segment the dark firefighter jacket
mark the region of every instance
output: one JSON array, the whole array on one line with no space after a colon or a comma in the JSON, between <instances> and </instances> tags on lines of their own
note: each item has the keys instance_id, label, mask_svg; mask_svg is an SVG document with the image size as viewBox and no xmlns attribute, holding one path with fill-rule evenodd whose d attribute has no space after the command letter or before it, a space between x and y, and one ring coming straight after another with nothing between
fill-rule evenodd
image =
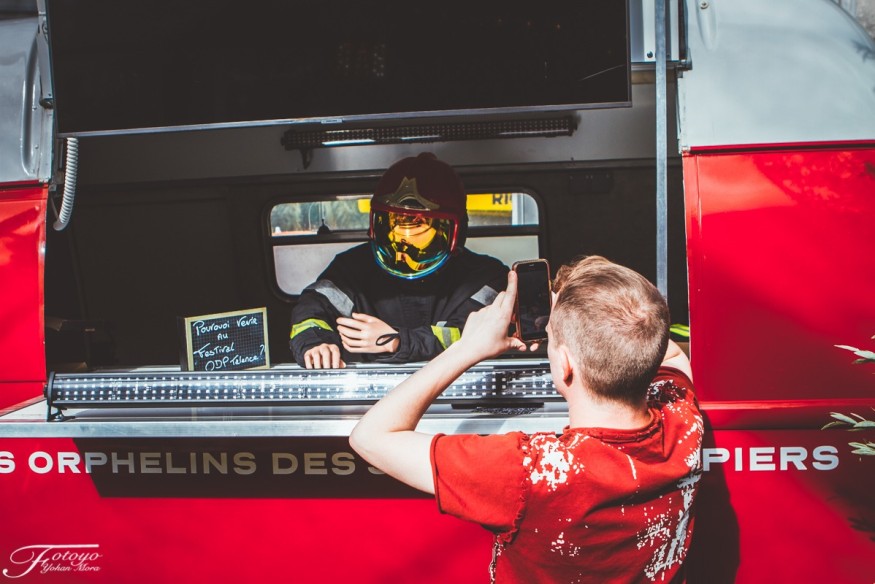
<instances>
[{"instance_id":1,"label":"dark firefighter jacket","mask_svg":"<svg viewBox=\"0 0 875 584\"><path fill-rule=\"evenodd\" d=\"M296 363L303 365L304 352L324 342L341 347L343 361L375 361L385 363L400 363L429 360L457 340L469 314L492 302L499 291L505 289L508 268L497 259L472 252L464 248L435 273L418 280L407 280L390 275L377 265L369 245L365 243L337 255L317 280L303 291L291 314L291 350ZM343 349L336 327L337 316L351 316L352 312L367 314L384 321L399 333L399 347L396 353L352 354Z\"/></svg>"}]
</instances>

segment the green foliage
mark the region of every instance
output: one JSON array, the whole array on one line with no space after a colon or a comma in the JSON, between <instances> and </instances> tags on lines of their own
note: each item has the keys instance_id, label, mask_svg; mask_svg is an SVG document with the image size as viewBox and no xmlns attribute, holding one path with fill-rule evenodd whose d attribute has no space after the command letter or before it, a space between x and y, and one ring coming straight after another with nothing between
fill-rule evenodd
<instances>
[{"instance_id":1,"label":"green foliage","mask_svg":"<svg viewBox=\"0 0 875 584\"><path fill-rule=\"evenodd\" d=\"M851 413L850 416L835 412L831 412L831 416L835 421L828 423L822 428L825 429L832 427L846 427L846 429L853 431L863 430L869 428L875 428L875 422L867 419L855 413Z\"/></svg>"},{"instance_id":2,"label":"green foliage","mask_svg":"<svg viewBox=\"0 0 875 584\"><path fill-rule=\"evenodd\" d=\"M875 443L871 442L862 443L856 442L849 442L849 446L855 449L851 452L854 454L869 455L875 455Z\"/></svg>"},{"instance_id":3,"label":"green foliage","mask_svg":"<svg viewBox=\"0 0 875 584\"><path fill-rule=\"evenodd\" d=\"M850 351L860 358L854 361L854 364L875 363L875 352L868 350L860 349L852 346L844 345L834 345L838 348ZM875 339L875 335L871 338Z\"/></svg>"},{"instance_id":4,"label":"green foliage","mask_svg":"<svg viewBox=\"0 0 875 584\"><path fill-rule=\"evenodd\" d=\"M851 431L858 431L875 428L875 421L869 420L858 414L854 413L847 415L836 412L831 412L832 421L825 425L823 429L835 427L841 427ZM875 352L846 345L834 345L838 348L853 352L858 358L852 363L856 364L875 363ZM875 442L868 441L864 442L849 442L849 446L853 447L852 454L875 456ZM875 339L875 335L871 338Z\"/></svg>"},{"instance_id":5,"label":"green foliage","mask_svg":"<svg viewBox=\"0 0 875 584\"><path fill-rule=\"evenodd\" d=\"M869 420L855 413L851 413L850 416L836 412L831 412L831 417L835 419L821 428L842 427L850 431L858 431L875 428L875 421ZM875 442L868 441L864 442L849 442L849 446L853 448L852 453L855 454L875 456Z\"/></svg>"}]
</instances>

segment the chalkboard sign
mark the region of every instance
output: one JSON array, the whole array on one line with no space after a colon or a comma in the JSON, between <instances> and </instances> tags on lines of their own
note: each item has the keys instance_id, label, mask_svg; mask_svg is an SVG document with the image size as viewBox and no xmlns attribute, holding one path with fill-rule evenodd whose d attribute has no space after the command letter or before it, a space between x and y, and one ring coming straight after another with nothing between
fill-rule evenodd
<instances>
[{"instance_id":1,"label":"chalkboard sign","mask_svg":"<svg viewBox=\"0 0 875 584\"><path fill-rule=\"evenodd\" d=\"M270 368L266 308L253 309L189 317L179 319L182 338L181 349L181 369L189 371L221 371L264 368Z\"/></svg>"}]
</instances>

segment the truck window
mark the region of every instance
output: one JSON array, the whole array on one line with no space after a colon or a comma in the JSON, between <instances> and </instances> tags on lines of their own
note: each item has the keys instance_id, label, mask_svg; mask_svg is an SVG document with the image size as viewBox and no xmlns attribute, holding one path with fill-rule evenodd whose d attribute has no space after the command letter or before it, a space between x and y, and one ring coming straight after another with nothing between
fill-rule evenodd
<instances>
[{"instance_id":1,"label":"truck window","mask_svg":"<svg viewBox=\"0 0 875 584\"><path fill-rule=\"evenodd\" d=\"M335 255L367 240L371 193L340 194L330 198L278 203L271 208L268 225L277 287L285 294L292 296L299 295L305 286L314 281ZM537 201L532 194L521 192L489 193L477 192L468 194L467 203L469 226L466 246L473 251L495 256L509 266L515 261L540 257L539 240L542 232Z\"/></svg>"}]
</instances>

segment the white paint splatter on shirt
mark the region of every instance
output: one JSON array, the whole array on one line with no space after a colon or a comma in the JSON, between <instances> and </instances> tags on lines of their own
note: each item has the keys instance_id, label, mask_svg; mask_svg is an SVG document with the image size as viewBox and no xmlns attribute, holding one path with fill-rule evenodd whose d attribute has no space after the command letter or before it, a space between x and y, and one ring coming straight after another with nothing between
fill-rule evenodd
<instances>
[{"instance_id":1,"label":"white paint splatter on shirt","mask_svg":"<svg viewBox=\"0 0 875 584\"><path fill-rule=\"evenodd\" d=\"M587 439L589 436L575 437L573 444L563 444L555 436L538 434L531 438L528 449L537 451L537 456L526 456L522 462L530 471L530 481L534 486L543 480L550 490L554 491L561 485L566 483L570 474L578 474L584 471L584 465L576 460L572 451L579 441Z\"/></svg>"},{"instance_id":2,"label":"white paint splatter on shirt","mask_svg":"<svg viewBox=\"0 0 875 584\"><path fill-rule=\"evenodd\" d=\"M626 455L631 467L633 479L637 480L637 473L636 468L633 460L628 454Z\"/></svg>"},{"instance_id":3,"label":"white paint splatter on shirt","mask_svg":"<svg viewBox=\"0 0 875 584\"><path fill-rule=\"evenodd\" d=\"M654 547L654 552L649 563L645 567L645 575L652 581L656 581L657 577L676 563L680 564L685 558L687 550L685 544L687 536L696 485L702 476L699 463L698 448L685 459L690 468L690 473L679 480L677 484L682 498L682 504L675 517L666 512L648 518L645 511L646 523L645 529L637 537L637 548ZM669 498L669 508L673 507Z\"/></svg>"},{"instance_id":4,"label":"white paint splatter on shirt","mask_svg":"<svg viewBox=\"0 0 875 584\"><path fill-rule=\"evenodd\" d=\"M645 566L644 573L651 581L655 581L675 564L679 564L684 560L687 550L685 545L687 537L696 485L701 477L701 445L704 426L702 416L687 409L680 403L676 403L677 390L670 381L662 381L651 384L650 397L655 398L662 404L662 408L678 416L688 424L686 431L678 440L678 444L691 448L683 460L690 472L676 483L682 501L678 510L649 516L645 507L645 527L637 536L637 549L649 547L654 549L650 562ZM677 494L669 495L667 508L671 510L674 506L672 500ZM650 512L655 509L651 505Z\"/></svg>"},{"instance_id":5,"label":"white paint splatter on shirt","mask_svg":"<svg viewBox=\"0 0 875 584\"><path fill-rule=\"evenodd\" d=\"M550 552L557 553L563 556L572 557L580 556L581 550L580 546L573 545L565 539L565 532L560 532L555 541L550 542Z\"/></svg>"}]
</instances>

